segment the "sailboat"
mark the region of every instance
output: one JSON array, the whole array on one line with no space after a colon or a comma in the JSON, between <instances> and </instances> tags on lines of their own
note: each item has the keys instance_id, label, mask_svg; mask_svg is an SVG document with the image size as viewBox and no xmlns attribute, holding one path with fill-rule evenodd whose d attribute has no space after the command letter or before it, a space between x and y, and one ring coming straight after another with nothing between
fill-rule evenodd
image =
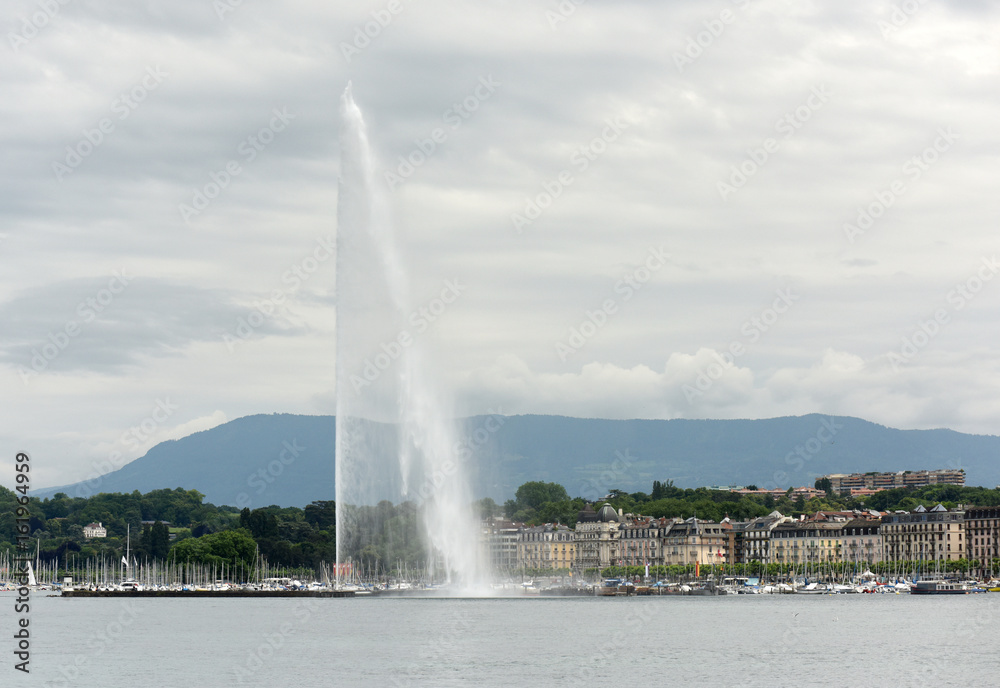
<instances>
[{"instance_id":1,"label":"sailboat","mask_svg":"<svg viewBox=\"0 0 1000 688\"><path fill-rule=\"evenodd\" d=\"M125 568L123 571L123 579L120 586L123 591L132 591L137 592L142 590L142 586L132 575L130 571L131 567L130 560L130 525L127 525L127 536L126 555L121 559ZM124 574L127 571L129 574L126 578Z\"/></svg>"}]
</instances>

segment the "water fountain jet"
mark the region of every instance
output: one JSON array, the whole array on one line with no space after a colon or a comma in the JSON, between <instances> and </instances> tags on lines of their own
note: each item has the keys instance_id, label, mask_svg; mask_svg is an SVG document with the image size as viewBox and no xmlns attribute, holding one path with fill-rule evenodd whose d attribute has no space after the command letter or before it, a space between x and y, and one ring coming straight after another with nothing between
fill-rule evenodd
<instances>
[{"instance_id":1,"label":"water fountain jet","mask_svg":"<svg viewBox=\"0 0 1000 688\"><path fill-rule=\"evenodd\" d=\"M393 561L412 560L416 546L422 549L422 561L433 562L457 594L480 595L489 590L482 560L478 522L473 514L467 467L457 449L455 425L447 397L438 389L442 376L433 364L426 338L409 332L407 316L413 311L406 268L393 231L389 202L377 178L365 121L348 85L341 99L341 174L338 199L337 257L337 385L336 432L337 578L341 583L348 560L363 552L387 571ZM423 532L416 533L399 523L392 506L407 500L419 504Z\"/></svg>"}]
</instances>

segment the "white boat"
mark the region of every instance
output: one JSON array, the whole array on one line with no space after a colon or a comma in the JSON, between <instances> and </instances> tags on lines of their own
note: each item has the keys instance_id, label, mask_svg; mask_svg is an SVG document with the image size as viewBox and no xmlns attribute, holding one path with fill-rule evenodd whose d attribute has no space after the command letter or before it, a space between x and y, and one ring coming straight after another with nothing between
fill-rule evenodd
<instances>
[{"instance_id":1,"label":"white boat","mask_svg":"<svg viewBox=\"0 0 1000 688\"><path fill-rule=\"evenodd\" d=\"M933 579L935 580L918 580L909 592L914 595L945 595L968 594L985 592L985 589L971 586L965 582L957 581Z\"/></svg>"}]
</instances>

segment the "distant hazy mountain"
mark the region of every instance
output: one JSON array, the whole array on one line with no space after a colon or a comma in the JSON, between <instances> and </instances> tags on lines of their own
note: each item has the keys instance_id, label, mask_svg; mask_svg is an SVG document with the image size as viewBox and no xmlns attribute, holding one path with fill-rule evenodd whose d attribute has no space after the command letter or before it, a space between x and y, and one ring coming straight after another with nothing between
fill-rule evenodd
<instances>
[{"instance_id":1,"label":"distant hazy mountain","mask_svg":"<svg viewBox=\"0 0 1000 688\"><path fill-rule=\"evenodd\" d=\"M812 415L759 420L608 420L529 415L505 417L471 417L461 422L461 445L473 453L471 485L476 496L489 496L500 502L511 497L519 485L532 479L562 483L571 495L597 499L612 489L649 492L653 480L673 480L680 488L719 484L755 484L762 488L812 485L816 476L824 473L960 468L966 471L968 485L1000 485L1000 437L971 435L945 430L897 430L855 418ZM159 444L142 457L90 484L83 483L36 491L42 497L61 491L71 495L181 487L201 491L210 503L256 507L270 505L303 506L313 500L334 499L335 418L276 414L245 417L182 439Z\"/></svg>"}]
</instances>

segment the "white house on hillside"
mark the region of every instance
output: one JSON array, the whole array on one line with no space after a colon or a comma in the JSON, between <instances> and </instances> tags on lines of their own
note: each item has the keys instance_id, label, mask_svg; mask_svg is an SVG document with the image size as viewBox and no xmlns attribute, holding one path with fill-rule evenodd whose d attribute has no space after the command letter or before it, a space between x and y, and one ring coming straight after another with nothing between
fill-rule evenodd
<instances>
[{"instance_id":1,"label":"white house on hillside","mask_svg":"<svg viewBox=\"0 0 1000 688\"><path fill-rule=\"evenodd\" d=\"M107 536L107 532L100 522L96 523L91 523L83 527L83 534L85 538L103 538Z\"/></svg>"}]
</instances>

